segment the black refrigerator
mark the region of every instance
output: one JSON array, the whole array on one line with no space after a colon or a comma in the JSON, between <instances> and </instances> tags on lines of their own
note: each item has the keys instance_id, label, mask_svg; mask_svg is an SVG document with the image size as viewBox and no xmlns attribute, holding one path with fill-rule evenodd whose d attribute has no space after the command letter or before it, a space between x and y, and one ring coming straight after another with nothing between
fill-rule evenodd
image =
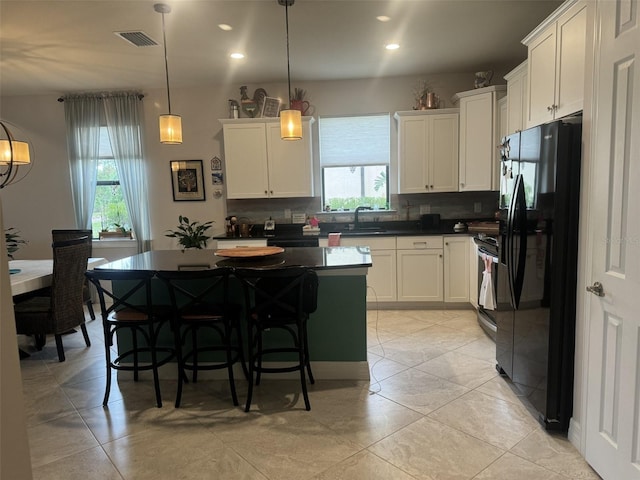
<instances>
[{"instance_id":1,"label":"black refrigerator","mask_svg":"<svg viewBox=\"0 0 640 480\"><path fill-rule=\"evenodd\" d=\"M577 115L525 130L502 139L501 153L500 229L496 321L497 325L496 344L497 367L501 374L506 374L537 411L541 422L550 430L567 431L572 412L575 329L580 174L581 156L581 116Z\"/></svg>"}]
</instances>

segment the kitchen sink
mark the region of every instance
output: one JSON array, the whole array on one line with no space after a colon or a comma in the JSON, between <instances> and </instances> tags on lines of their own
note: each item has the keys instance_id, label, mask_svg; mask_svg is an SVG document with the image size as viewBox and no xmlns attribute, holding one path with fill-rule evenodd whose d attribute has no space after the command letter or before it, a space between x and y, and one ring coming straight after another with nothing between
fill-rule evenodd
<instances>
[{"instance_id":1,"label":"kitchen sink","mask_svg":"<svg viewBox=\"0 0 640 480\"><path fill-rule=\"evenodd\" d=\"M359 226L348 231L356 233L361 232L387 232L385 231L387 230L382 227L376 226Z\"/></svg>"}]
</instances>

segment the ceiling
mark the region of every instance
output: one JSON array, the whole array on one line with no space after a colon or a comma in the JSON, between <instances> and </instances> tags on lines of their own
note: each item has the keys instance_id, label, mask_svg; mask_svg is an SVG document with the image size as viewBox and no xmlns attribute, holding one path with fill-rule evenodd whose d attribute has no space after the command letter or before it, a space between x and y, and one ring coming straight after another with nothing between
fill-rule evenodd
<instances>
[{"instance_id":1,"label":"ceiling","mask_svg":"<svg viewBox=\"0 0 640 480\"><path fill-rule=\"evenodd\" d=\"M513 67L526 57L526 49L519 41L563 2L539 0L298 0L289 9L289 32L292 82L345 79L466 72ZM0 95L59 94L82 91L159 88L165 86L164 57L162 42L162 18L152 7L159 0L1 0L0 5ZM165 16L170 83L172 87L238 84L255 85L286 81L287 66L285 24L285 9L274 0L166 0L173 10ZM119 31L142 31L159 45L137 48L113 33ZM245 59L233 62L228 55L235 50L245 53ZM398 42L401 48L391 52L384 49L384 44ZM233 26L231 32L218 29L220 22ZM391 19L382 23L375 18L384 14Z\"/></svg>"}]
</instances>

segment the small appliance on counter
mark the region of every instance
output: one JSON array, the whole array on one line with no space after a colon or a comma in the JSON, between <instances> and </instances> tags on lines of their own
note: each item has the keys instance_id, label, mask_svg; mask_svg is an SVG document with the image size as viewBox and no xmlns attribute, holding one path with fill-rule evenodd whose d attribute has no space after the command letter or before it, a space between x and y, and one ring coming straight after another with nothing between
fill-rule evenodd
<instances>
[{"instance_id":1,"label":"small appliance on counter","mask_svg":"<svg viewBox=\"0 0 640 480\"><path fill-rule=\"evenodd\" d=\"M440 214L424 214L420 216L420 225L422 230L424 231L436 229L440 226Z\"/></svg>"},{"instance_id":2,"label":"small appliance on counter","mask_svg":"<svg viewBox=\"0 0 640 480\"><path fill-rule=\"evenodd\" d=\"M465 223L461 222L458 222L453 226L454 232L464 232L467 230L467 226Z\"/></svg>"},{"instance_id":3,"label":"small appliance on counter","mask_svg":"<svg viewBox=\"0 0 640 480\"><path fill-rule=\"evenodd\" d=\"M269 220L266 220L264 226L264 236L275 236L275 222L270 216Z\"/></svg>"}]
</instances>

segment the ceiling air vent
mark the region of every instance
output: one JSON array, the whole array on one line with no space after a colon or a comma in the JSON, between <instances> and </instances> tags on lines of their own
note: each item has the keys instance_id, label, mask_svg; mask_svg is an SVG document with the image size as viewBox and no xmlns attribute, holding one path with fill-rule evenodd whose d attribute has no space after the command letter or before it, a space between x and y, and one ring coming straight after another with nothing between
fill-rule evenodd
<instances>
[{"instance_id":1,"label":"ceiling air vent","mask_svg":"<svg viewBox=\"0 0 640 480\"><path fill-rule=\"evenodd\" d=\"M142 31L129 31L125 32L113 32L121 38L137 47L142 47L158 45L158 43Z\"/></svg>"}]
</instances>

